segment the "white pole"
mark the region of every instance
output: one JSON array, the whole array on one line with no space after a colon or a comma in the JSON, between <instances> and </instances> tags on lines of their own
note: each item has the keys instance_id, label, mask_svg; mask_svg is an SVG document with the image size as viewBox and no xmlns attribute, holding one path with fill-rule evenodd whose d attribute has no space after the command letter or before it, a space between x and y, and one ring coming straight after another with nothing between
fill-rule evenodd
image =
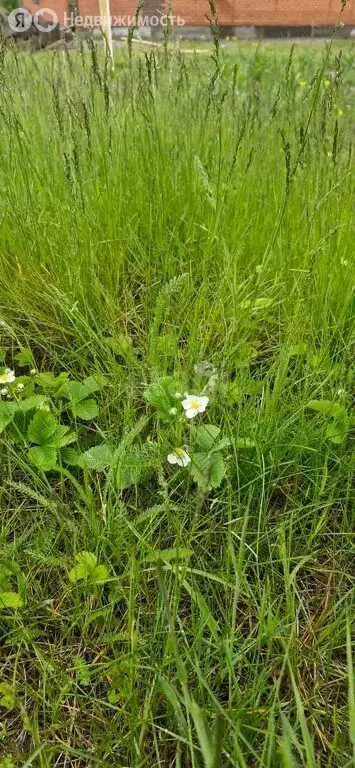
<instances>
[{"instance_id":1,"label":"white pole","mask_svg":"<svg viewBox=\"0 0 355 768\"><path fill-rule=\"evenodd\" d=\"M110 4L110 0L99 0L100 12L101 19L102 23L102 31L104 36L105 46L106 50L108 50L111 60L112 66L113 68L113 53L112 34L111 21Z\"/></svg>"}]
</instances>

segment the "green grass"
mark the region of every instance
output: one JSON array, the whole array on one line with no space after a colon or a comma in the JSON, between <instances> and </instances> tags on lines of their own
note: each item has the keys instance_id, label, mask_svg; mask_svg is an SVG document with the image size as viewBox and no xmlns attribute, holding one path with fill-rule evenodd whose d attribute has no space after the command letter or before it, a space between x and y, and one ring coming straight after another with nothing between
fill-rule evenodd
<instances>
[{"instance_id":1,"label":"green grass","mask_svg":"<svg viewBox=\"0 0 355 768\"><path fill-rule=\"evenodd\" d=\"M299 48L243 46L220 52L219 60L164 51L133 52L132 62L119 50L114 73L91 52L29 55L5 52L0 66L0 345L6 349L8 367L21 348L31 348L39 371L66 372L75 379L103 372L108 382L99 397L99 417L78 424L81 447L104 440L129 446L163 439L160 427L143 394L148 383L165 374L185 378L189 392L207 383L194 374L194 365L207 359L217 370L208 415L230 440L226 475L219 488L202 494L186 474L162 461L145 482L120 491L109 474L79 470L43 473L29 462L25 450L2 435L0 449L1 563L11 567L24 598L22 607L0 611L2 683L7 685L0 712L0 766L204 768L262 766L350 767L355 757L354 688L352 657L354 574L354 464L351 428L340 444L326 439L326 418L306 407L312 399L339 402L351 415L353 376L354 308L353 136L355 51L347 44L341 55L320 46ZM110 569L111 582L90 592L68 578L78 552L90 551ZM176 557L176 548L192 551L188 557ZM254 442L251 448L239 448L243 437Z\"/></svg>"}]
</instances>

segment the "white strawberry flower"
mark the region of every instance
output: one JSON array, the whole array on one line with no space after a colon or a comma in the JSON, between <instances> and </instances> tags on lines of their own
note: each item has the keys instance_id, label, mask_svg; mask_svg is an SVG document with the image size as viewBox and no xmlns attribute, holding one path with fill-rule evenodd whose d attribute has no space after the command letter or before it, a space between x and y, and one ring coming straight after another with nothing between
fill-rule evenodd
<instances>
[{"instance_id":1,"label":"white strawberry flower","mask_svg":"<svg viewBox=\"0 0 355 768\"><path fill-rule=\"evenodd\" d=\"M0 394L5 397L7 396L9 391L7 387L5 387L0 390Z\"/></svg>"},{"instance_id":2,"label":"white strawberry flower","mask_svg":"<svg viewBox=\"0 0 355 768\"><path fill-rule=\"evenodd\" d=\"M14 371L13 371L8 368L6 368L4 373L0 375L0 384L4 384L13 383L15 380L15 375Z\"/></svg>"},{"instance_id":3,"label":"white strawberry flower","mask_svg":"<svg viewBox=\"0 0 355 768\"><path fill-rule=\"evenodd\" d=\"M50 412L50 408L49 404L45 401L43 401L37 406L37 410L45 411L46 412Z\"/></svg>"},{"instance_id":4,"label":"white strawberry flower","mask_svg":"<svg viewBox=\"0 0 355 768\"><path fill-rule=\"evenodd\" d=\"M17 384L16 388L16 392L20 392L24 390L24 384L20 382L20 383Z\"/></svg>"},{"instance_id":5,"label":"white strawberry flower","mask_svg":"<svg viewBox=\"0 0 355 768\"><path fill-rule=\"evenodd\" d=\"M187 419L193 419L197 414L202 413L205 411L209 402L209 397L205 396L187 395L185 399L182 401L182 405L185 411Z\"/></svg>"},{"instance_id":6,"label":"white strawberry flower","mask_svg":"<svg viewBox=\"0 0 355 768\"><path fill-rule=\"evenodd\" d=\"M187 467L191 460L190 456L182 449L176 449L175 451L168 455L167 460L172 465L177 465L181 467Z\"/></svg>"}]
</instances>

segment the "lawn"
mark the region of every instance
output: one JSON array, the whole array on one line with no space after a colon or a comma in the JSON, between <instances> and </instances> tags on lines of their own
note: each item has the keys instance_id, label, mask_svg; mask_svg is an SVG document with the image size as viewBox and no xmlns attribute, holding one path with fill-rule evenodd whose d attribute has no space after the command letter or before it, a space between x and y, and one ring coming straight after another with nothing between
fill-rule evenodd
<instances>
[{"instance_id":1,"label":"lawn","mask_svg":"<svg viewBox=\"0 0 355 768\"><path fill-rule=\"evenodd\" d=\"M0 692L0 768L117 768L279 768L351 768L355 759L355 702L352 651L354 620L354 362L354 137L355 49L352 45L282 46L235 45L219 49L217 43L208 56L183 52L176 47L117 49L114 71L96 49L49 54L0 52L0 494L1 516L0 587L1 667Z\"/></svg>"}]
</instances>

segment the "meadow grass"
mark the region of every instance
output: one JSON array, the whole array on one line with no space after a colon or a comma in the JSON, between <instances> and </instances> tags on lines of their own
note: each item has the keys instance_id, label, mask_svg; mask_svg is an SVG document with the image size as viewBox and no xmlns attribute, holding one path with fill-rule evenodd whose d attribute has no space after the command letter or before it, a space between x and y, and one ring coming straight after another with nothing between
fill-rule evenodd
<instances>
[{"instance_id":1,"label":"meadow grass","mask_svg":"<svg viewBox=\"0 0 355 768\"><path fill-rule=\"evenodd\" d=\"M350 419L340 442L329 439L326 416L307 407L311 401L333 401L351 415L353 376L354 302L353 137L355 61L354 48L236 46L226 51L211 48L211 56L185 55L174 45L168 50L117 52L114 73L96 50L31 56L2 50L0 72L0 280L1 342L9 368L20 349L30 348L39 371L67 372L73 380L100 373L106 377L97 418L76 424L84 448L104 440L127 448L160 440L160 425L145 398L146 385L162 376L184 377L189 392L207 383L193 368L204 360L214 372L208 415L229 440L225 476L219 488L201 493L188 475L162 460L142 483L119 490L109 474L79 469L45 473L29 462L24 448L1 434L1 561L25 596L20 607L1 610L0 766L65 766L213 768L225 766L350 767L355 759L355 705L352 651L354 576L354 462ZM69 578L78 552L91 552L110 570L110 583L90 590ZM18 377L27 371L15 362Z\"/></svg>"}]
</instances>

